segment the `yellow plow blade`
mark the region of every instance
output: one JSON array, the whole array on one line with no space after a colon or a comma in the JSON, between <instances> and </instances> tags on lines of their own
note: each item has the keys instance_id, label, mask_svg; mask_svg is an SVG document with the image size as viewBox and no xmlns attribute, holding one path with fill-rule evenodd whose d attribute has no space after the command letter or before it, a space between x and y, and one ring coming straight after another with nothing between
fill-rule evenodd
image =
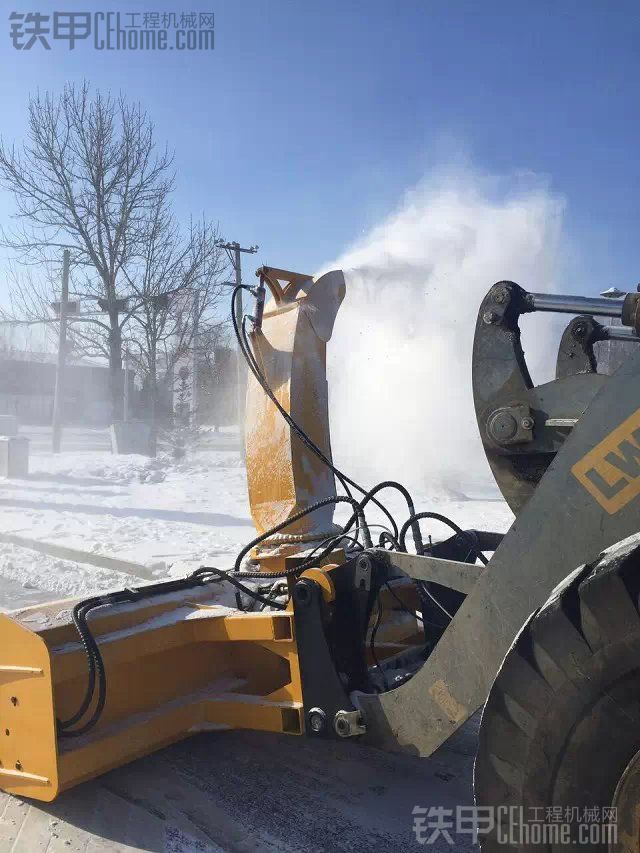
<instances>
[{"instance_id":1,"label":"yellow plow blade","mask_svg":"<svg viewBox=\"0 0 640 853\"><path fill-rule=\"evenodd\" d=\"M88 659L70 614L76 601L55 602L0 616L0 787L8 792L45 801L53 800L61 791L194 733L212 728L245 728L299 734L303 731L302 695L292 612L242 613L214 603L211 586L198 586L125 604L100 607L89 620L89 626L102 654L107 684L105 707L94 728L76 737L59 730L56 720L70 718L81 704L87 685ZM95 696L86 716L90 717L96 701Z\"/></svg>"}]
</instances>

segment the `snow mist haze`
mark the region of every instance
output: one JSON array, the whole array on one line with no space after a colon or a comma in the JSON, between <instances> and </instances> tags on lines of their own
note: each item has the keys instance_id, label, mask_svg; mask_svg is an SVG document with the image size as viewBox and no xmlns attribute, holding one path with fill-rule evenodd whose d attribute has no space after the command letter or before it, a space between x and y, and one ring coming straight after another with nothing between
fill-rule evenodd
<instances>
[{"instance_id":1,"label":"snow mist haze","mask_svg":"<svg viewBox=\"0 0 640 853\"><path fill-rule=\"evenodd\" d=\"M446 170L407 193L398 209L324 269L343 268L348 288L327 353L333 452L336 463L366 486L390 477L435 494L484 491L492 481L478 434L473 405L471 381L471 353L478 307L489 287L498 280L510 279L533 291L552 291L561 280L567 251L562 229L563 202L540 183L530 178L497 179L479 175L468 169ZM546 317L537 316L534 328L526 324L522 343L535 380L550 379L557 346L556 331Z\"/></svg>"}]
</instances>

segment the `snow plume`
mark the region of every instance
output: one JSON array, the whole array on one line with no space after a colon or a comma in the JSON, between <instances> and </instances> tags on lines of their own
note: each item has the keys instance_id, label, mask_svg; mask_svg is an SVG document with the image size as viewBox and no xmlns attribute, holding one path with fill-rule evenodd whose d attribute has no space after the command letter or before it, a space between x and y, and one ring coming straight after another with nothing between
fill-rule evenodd
<instances>
[{"instance_id":1,"label":"snow plume","mask_svg":"<svg viewBox=\"0 0 640 853\"><path fill-rule=\"evenodd\" d=\"M344 268L348 293L339 313L329 351L328 364L333 452L337 463L367 486L385 478L396 478L430 494L475 493L492 481L478 434L473 407L471 381L471 353L477 310L488 288L499 279L511 279L532 291L552 291L561 280L562 262L567 253L562 228L563 202L537 181L520 177L507 180L480 176L469 170L446 170L407 193L399 208L327 268ZM557 343L551 341L549 322L538 315L534 335L523 332L523 343L534 377L543 364L546 377Z\"/></svg>"}]
</instances>

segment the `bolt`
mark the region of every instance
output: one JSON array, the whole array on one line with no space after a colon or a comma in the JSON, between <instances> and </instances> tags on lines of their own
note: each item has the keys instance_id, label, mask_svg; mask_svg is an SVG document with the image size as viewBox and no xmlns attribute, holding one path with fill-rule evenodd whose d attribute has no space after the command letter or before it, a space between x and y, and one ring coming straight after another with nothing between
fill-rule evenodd
<instances>
[{"instance_id":1,"label":"bolt","mask_svg":"<svg viewBox=\"0 0 640 853\"><path fill-rule=\"evenodd\" d=\"M15 764L15 769L19 771L22 771L22 765L20 761L18 759Z\"/></svg>"},{"instance_id":2,"label":"bolt","mask_svg":"<svg viewBox=\"0 0 640 853\"><path fill-rule=\"evenodd\" d=\"M531 417L527 416L521 419L521 427L526 430L531 430L534 425L534 421Z\"/></svg>"},{"instance_id":3,"label":"bolt","mask_svg":"<svg viewBox=\"0 0 640 853\"><path fill-rule=\"evenodd\" d=\"M349 731L349 727L347 721L342 718L338 718L335 723L336 729L338 734L342 736L347 735Z\"/></svg>"},{"instance_id":4,"label":"bolt","mask_svg":"<svg viewBox=\"0 0 640 853\"><path fill-rule=\"evenodd\" d=\"M295 603L301 606L308 606L310 603L312 598L311 594L311 590L308 584L304 581L299 581L294 588L294 595Z\"/></svg>"},{"instance_id":5,"label":"bolt","mask_svg":"<svg viewBox=\"0 0 640 853\"><path fill-rule=\"evenodd\" d=\"M483 319L484 323L489 325L498 322L499 316L496 312L492 311L488 311L483 314Z\"/></svg>"},{"instance_id":6,"label":"bolt","mask_svg":"<svg viewBox=\"0 0 640 853\"><path fill-rule=\"evenodd\" d=\"M584 337L587 333L587 325L581 321L580 323L576 324L573 330L573 334L575 338L580 338Z\"/></svg>"},{"instance_id":7,"label":"bolt","mask_svg":"<svg viewBox=\"0 0 640 853\"><path fill-rule=\"evenodd\" d=\"M496 303L501 304L505 303L508 298L508 293L506 289L500 287L494 294L494 299Z\"/></svg>"},{"instance_id":8,"label":"bolt","mask_svg":"<svg viewBox=\"0 0 640 853\"><path fill-rule=\"evenodd\" d=\"M312 708L309 713L308 719L310 731L314 734L321 734L324 730L326 726L326 714L321 708Z\"/></svg>"},{"instance_id":9,"label":"bolt","mask_svg":"<svg viewBox=\"0 0 640 853\"><path fill-rule=\"evenodd\" d=\"M324 727L324 722L319 715L312 715L310 719L310 724L311 730L315 733L320 733Z\"/></svg>"},{"instance_id":10,"label":"bolt","mask_svg":"<svg viewBox=\"0 0 640 853\"><path fill-rule=\"evenodd\" d=\"M338 736L342 738L357 736L365 733L365 727L361 714L357 711L346 711L342 710L337 712L333 723L334 729Z\"/></svg>"},{"instance_id":11,"label":"bolt","mask_svg":"<svg viewBox=\"0 0 640 853\"><path fill-rule=\"evenodd\" d=\"M518 427L516 420L510 412L498 410L489 417L488 422L488 432L492 439L498 443L508 442L516 436Z\"/></svg>"}]
</instances>

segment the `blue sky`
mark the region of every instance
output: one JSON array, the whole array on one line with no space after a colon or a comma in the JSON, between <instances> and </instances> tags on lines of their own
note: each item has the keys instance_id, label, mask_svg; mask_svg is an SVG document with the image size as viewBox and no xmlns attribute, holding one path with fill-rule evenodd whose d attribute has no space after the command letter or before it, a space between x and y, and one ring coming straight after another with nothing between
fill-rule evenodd
<instances>
[{"instance_id":1,"label":"blue sky","mask_svg":"<svg viewBox=\"0 0 640 853\"><path fill-rule=\"evenodd\" d=\"M567 227L591 291L601 283L633 287L640 278L637 257L640 198L638 191L640 120L638 89L640 58L640 7L637 2L517 0L325 0L321 3L286 0L211 0L184 5L170 0L110 2L103 6L65 0L63 10L216 12L216 49L212 52L105 53L81 42L73 52L60 42L50 50L15 51L9 39L8 11L54 11L58 2L35 2L7 7L0 44L3 138L20 140L24 131L27 95L38 87L59 90L66 81L87 78L102 89L121 90L144 105L156 124L158 137L176 151L178 209L183 217L203 212L219 220L226 237L262 246L256 261L312 272L376 223L399 201L403 193L448 157L449 148L463 147L479 170L499 174L532 170L567 200ZM0 216L4 220L11 209L10 198L1 193ZM567 282L567 289L581 288L581 283Z\"/></svg>"}]
</instances>

